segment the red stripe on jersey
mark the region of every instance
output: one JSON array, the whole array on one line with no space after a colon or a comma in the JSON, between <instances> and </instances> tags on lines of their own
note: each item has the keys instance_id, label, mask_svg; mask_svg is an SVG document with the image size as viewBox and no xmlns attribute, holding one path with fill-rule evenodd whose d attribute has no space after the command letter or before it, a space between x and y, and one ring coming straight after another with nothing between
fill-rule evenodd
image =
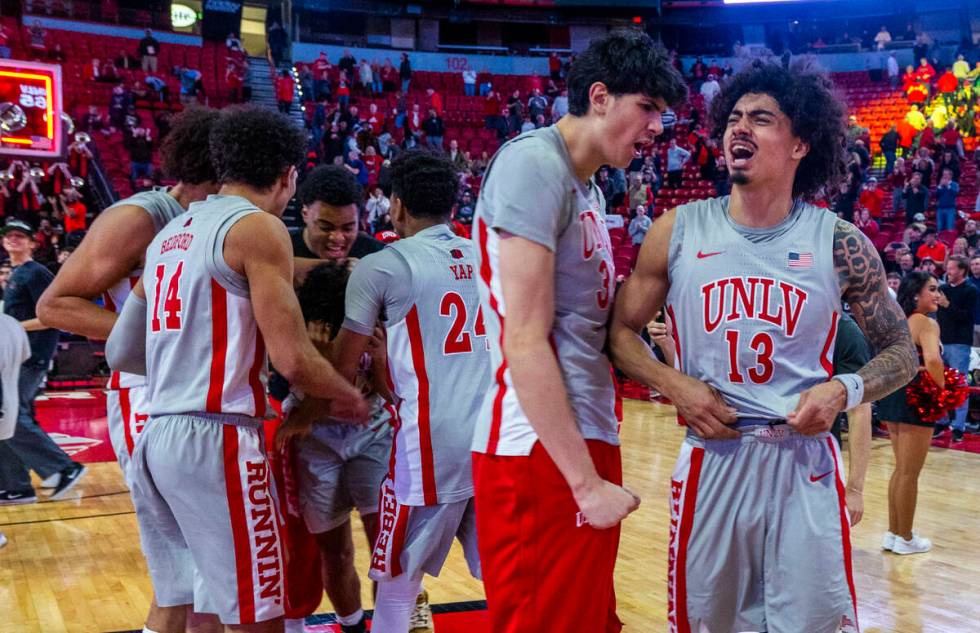
<instances>
[{"instance_id":1,"label":"red stripe on jersey","mask_svg":"<svg viewBox=\"0 0 980 633\"><path fill-rule=\"evenodd\" d=\"M132 412L129 395L130 389L128 388L119 389L119 397L120 411L122 419L124 435L128 454L132 456L134 446L134 442L132 434L131 417Z\"/></svg>"},{"instance_id":2,"label":"red stripe on jersey","mask_svg":"<svg viewBox=\"0 0 980 633\"><path fill-rule=\"evenodd\" d=\"M438 503L435 476L430 424L429 382L425 365L424 348L418 314L417 306L413 305L406 319L414 369L418 380L418 419L423 496L425 505L434 505Z\"/></svg>"},{"instance_id":3,"label":"red stripe on jersey","mask_svg":"<svg viewBox=\"0 0 980 633\"><path fill-rule=\"evenodd\" d=\"M834 375L834 371L832 359L828 357L831 345L835 341L839 317L839 313L834 312L830 329L821 352L820 361L821 365L827 373L828 379Z\"/></svg>"},{"instance_id":4,"label":"red stripe on jersey","mask_svg":"<svg viewBox=\"0 0 980 633\"><path fill-rule=\"evenodd\" d=\"M211 283L212 311L212 356L210 370L210 379L206 402L206 412L220 413L222 409L222 400L225 375L225 367L227 347L227 292L216 280L212 279Z\"/></svg>"},{"instance_id":5,"label":"red stripe on jersey","mask_svg":"<svg viewBox=\"0 0 980 633\"><path fill-rule=\"evenodd\" d=\"M233 538L236 564L237 588L240 623L245 624L255 623L255 601L252 571L252 556L249 540L249 534L240 472L238 427L226 423L223 427L223 449L226 491Z\"/></svg>"},{"instance_id":6,"label":"red stripe on jersey","mask_svg":"<svg viewBox=\"0 0 980 633\"><path fill-rule=\"evenodd\" d=\"M679 529L679 536L674 575L676 585L675 606L677 621L677 633L692 633L687 611L686 580L686 557L688 544L692 531L697 495L697 491L704 453L704 448L693 448L691 455L691 461L685 487L684 504Z\"/></svg>"},{"instance_id":7,"label":"red stripe on jersey","mask_svg":"<svg viewBox=\"0 0 980 633\"><path fill-rule=\"evenodd\" d=\"M495 374L495 379L497 392L493 404L491 426L488 439L487 454L495 454L499 441L502 423L502 407L507 389L505 379L508 364L503 352L504 334L504 319L499 310L499 305L492 289L492 272L487 245L488 239L488 232L486 222L481 218L478 222L478 234L481 257L480 275L488 290L490 307L494 312L500 325L499 345L501 350L502 361Z\"/></svg>"},{"instance_id":8,"label":"red stripe on jersey","mask_svg":"<svg viewBox=\"0 0 980 633\"><path fill-rule=\"evenodd\" d=\"M266 410L266 396L265 389L260 379L260 373L265 364L265 351L264 340L261 332L256 329L255 348L255 355L253 363L249 373L249 383L252 390L254 402L255 416L260 418L264 417Z\"/></svg>"},{"instance_id":9,"label":"red stripe on jersey","mask_svg":"<svg viewBox=\"0 0 980 633\"><path fill-rule=\"evenodd\" d=\"M114 390L119 390L120 388L121 376L119 370L112 372L109 384L109 389Z\"/></svg>"},{"instance_id":10,"label":"red stripe on jersey","mask_svg":"<svg viewBox=\"0 0 980 633\"><path fill-rule=\"evenodd\" d=\"M842 551L847 581L854 611L853 616L857 627L857 606L855 586L853 578L852 559L850 536L850 525L846 510L846 494L843 477L837 454L837 450L832 437L827 437L826 442L834 460L835 470L835 479L839 505L839 511L841 527Z\"/></svg>"},{"instance_id":11,"label":"red stripe on jersey","mask_svg":"<svg viewBox=\"0 0 980 633\"><path fill-rule=\"evenodd\" d=\"M676 363L678 369L682 371L682 367L681 344L677 326L677 322L672 305L667 305L665 308L668 315L671 321L671 327L675 345ZM686 422L683 417L679 413L676 415L677 419L678 425L686 426Z\"/></svg>"}]
</instances>

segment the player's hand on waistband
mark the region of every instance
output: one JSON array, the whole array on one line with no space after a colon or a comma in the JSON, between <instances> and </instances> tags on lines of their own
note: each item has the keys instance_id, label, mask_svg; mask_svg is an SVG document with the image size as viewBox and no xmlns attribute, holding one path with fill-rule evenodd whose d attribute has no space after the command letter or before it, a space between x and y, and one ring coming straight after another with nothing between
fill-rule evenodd
<instances>
[{"instance_id":1,"label":"player's hand on waistband","mask_svg":"<svg viewBox=\"0 0 980 633\"><path fill-rule=\"evenodd\" d=\"M619 523L640 506L640 499L636 494L626 488L602 479L597 479L594 483L574 493L575 500L586 522L596 529L604 529L612 527Z\"/></svg>"},{"instance_id":2,"label":"player's hand on waistband","mask_svg":"<svg viewBox=\"0 0 980 633\"><path fill-rule=\"evenodd\" d=\"M333 419L356 425L364 424L368 421L370 410L367 400L358 388L345 381L345 385L339 388L337 394L329 400L327 408L327 415Z\"/></svg>"},{"instance_id":3,"label":"player's hand on waistband","mask_svg":"<svg viewBox=\"0 0 980 633\"><path fill-rule=\"evenodd\" d=\"M787 415L787 424L797 432L804 435L816 435L830 430L837 415L844 410L847 400L846 388L838 381L833 380L817 385L806 390L801 394L796 408Z\"/></svg>"},{"instance_id":4,"label":"player's hand on waistband","mask_svg":"<svg viewBox=\"0 0 980 633\"><path fill-rule=\"evenodd\" d=\"M739 433L728 426L737 420L735 409L727 404L717 390L701 381L678 372L675 378L676 382L666 394L674 404L679 414L697 436L707 439L734 439L740 437Z\"/></svg>"}]
</instances>

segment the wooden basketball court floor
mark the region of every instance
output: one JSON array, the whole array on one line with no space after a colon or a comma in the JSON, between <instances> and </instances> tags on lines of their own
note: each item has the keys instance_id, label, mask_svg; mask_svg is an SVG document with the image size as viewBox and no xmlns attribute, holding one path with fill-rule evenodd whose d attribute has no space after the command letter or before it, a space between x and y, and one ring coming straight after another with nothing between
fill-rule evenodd
<instances>
[{"instance_id":1,"label":"wooden basketball court floor","mask_svg":"<svg viewBox=\"0 0 980 633\"><path fill-rule=\"evenodd\" d=\"M116 463L93 463L75 498L0 509L0 529L11 541L0 553L0 632L96 632L141 629L152 592L140 550L132 506ZM878 546L887 523L886 488L894 461L888 440L874 440L865 494L865 519L853 530L854 566L862 628L867 633L968 633L980 631L980 545L980 455L932 448L922 475L916 524L919 532L935 541L934 549L928 554L903 557L881 552ZM623 436L625 481L643 498L643 506L626 520L616 573L620 615L630 632L648 633L666 631L666 559L669 479L683 432L675 423L672 407L627 400ZM433 604L483 599L482 586L467 575L461 551L456 547L440 578L425 580ZM359 570L367 569L364 540L357 540ZM369 583L363 588L366 607L371 605ZM325 598L319 612L333 611ZM355 535L363 534L357 525Z\"/></svg>"}]
</instances>

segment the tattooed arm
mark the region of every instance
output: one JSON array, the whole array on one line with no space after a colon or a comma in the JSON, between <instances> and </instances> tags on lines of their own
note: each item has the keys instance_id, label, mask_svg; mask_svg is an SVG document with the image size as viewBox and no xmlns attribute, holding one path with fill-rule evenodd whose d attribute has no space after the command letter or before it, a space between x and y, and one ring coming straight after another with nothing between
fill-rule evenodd
<instances>
[{"instance_id":1,"label":"tattooed arm","mask_svg":"<svg viewBox=\"0 0 980 633\"><path fill-rule=\"evenodd\" d=\"M891 393L911 380L917 371L917 358L906 317L899 306L888 294L884 268L874 245L852 224L839 220L836 226L834 240L834 261L843 298L849 305L854 320L865 335L876 354L858 373L864 380L864 402L875 401Z\"/></svg>"},{"instance_id":2,"label":"tattooed arm","mask_svg":"<svg viewBox=\"0 0 980 633\"><path fill-rule=\"evenodd\" d=\"M838 220L835 230L833 250L834 261L843 300L849 304L853 318L877 354L857 373L864 381L864 402L876 401L912 380L917 368L916 355L906 319L900 307L888 294L884 269L877 251L868 239L853 224ZM811 435L829 430L835 416L846 407L846 390L842 383L830 379L803 392L795 409L787 415L788 424L801 433Z\"/></svg>"}]
</instances>

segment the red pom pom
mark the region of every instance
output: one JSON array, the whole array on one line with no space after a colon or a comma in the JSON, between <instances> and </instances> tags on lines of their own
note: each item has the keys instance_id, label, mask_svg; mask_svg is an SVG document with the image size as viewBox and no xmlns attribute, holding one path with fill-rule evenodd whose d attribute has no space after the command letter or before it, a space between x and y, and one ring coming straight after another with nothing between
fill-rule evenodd
<instances>
[{"instance_id":1,"label":"red pom pom","mask_svg":"<svg viewBox=\"0 0 980 633\"><path fill-rule=\"evenodd\" d=\"M940 420L950 411L962 406L967 400L969 392L965 376L954 368L946 367L944 371L944 388L940 388L925 370L920 371L918 378L906 387L906 395L907 403L918 415L921 420L928 422L934 422Z\"/></svg>"}]
</instances>

